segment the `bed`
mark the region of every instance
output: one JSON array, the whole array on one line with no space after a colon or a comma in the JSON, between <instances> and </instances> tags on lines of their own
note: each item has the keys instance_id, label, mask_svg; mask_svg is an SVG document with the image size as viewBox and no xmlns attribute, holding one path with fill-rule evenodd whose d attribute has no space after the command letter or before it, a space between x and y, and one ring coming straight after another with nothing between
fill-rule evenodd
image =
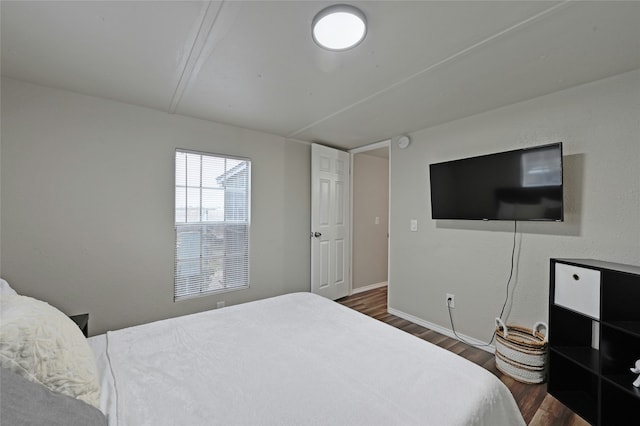
<instances>
[{"instance_id":1,"label":"bed","mask_svg":"<svg viewBox=\"0 0 640 426\"><path fill-rule=\"evenodd\" d=\"M96 406L105 416L109 426L210 425L525 425L519 410L506 386L488 371L439 347L336 303L310 293L295 293L119 330L85 339L96 373L95 386L87 402Z\"/></svg>"},{"instance_id":2,"label":"bed","mask_svg":"<svg viewBox=\"0 0 640 426\"><path fill-rule=\"evenodd\" d=\"M336 303L310 293L295 293L287 295L129 328L89 338L89 343L96 356L101 384L101 407L108 416L110 425L502 425L525 424L507 387L488 371L452 353Z\"/></svg>"}]
</instances>

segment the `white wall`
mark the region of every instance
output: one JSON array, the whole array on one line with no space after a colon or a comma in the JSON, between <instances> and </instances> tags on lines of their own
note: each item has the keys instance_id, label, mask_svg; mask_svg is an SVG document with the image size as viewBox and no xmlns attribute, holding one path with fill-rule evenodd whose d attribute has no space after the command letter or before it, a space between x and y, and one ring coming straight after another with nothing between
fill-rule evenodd
<instances>
[{"instance_id":1,"label":"white wall","mask_svg":"<svg viewBox=\"0 0 640 426\"><path fill-rule=\"evenodd\" d=\"M455 293L454 317L457 331L485 342L491 337L494 317L500 312L509 275L513 233L513 222L451 221L431 220L428 164L436 162L561 141L564 145L565 223L518 223L515 280L510 322L531 326L538 320L547 320L548 309L549 259L553 257L591 258L640 265L640 71L635 71L413 133L412 144L402 151L392 144L391 169L390 274L390 308L449 329L450 325L444 293ZM419 232L408 232L411 217L419 220Z\"/></svg>"},{"instance_id":2,"label":"white wall","mask_svg":"<svg viewBox=\"0 0 640 426\"><path fill-rule=\"evenodd\" d=\"M1 194L2 182L1 175L2 177L1 169L2 159L1 155L2 147L2 132L0 131L0 223L1 225L2 198ZM0 278L4 276L2 274L2 270L1 265L2 267L1 258L1 246L2 236L1 238L2 233L1 232L2 228L0 225ZM2 120L1 113L2 107L0 102L0 129L2 128ZM0 98L1 100L2 90L2 86L0 83Z\"/></svg>"},{"instance_id":3,"label":"white wall","mask_svg":"<svg viewBox=\"0 0 640 426\"><path fill-rule=\"evenodd\" d=\"M356 153L354 157L352 176L353 182L353 242L352 259L353 275L352 288L355 289L381 283L387 281L388 243L387 235L388 227L389 160L364 153ZM375 217L379 217L379 223L375 223Z\"/></svg>"},{"instance_id":4,"label":"white wall","mask_svg":"<svg viewBox=\"0 0 640 426\"><path fill-rule=\"evenodd\" d=\"M308 234L310 227L310 146L271 135L232 127L7 79L2 79L2 129L1 188L2 274L18 292L45 300L69 314L90 312L90 333L94 333L212 308L220 299L228 305L290 292L310 290L310 252ZM251 289L173 303L174 217L174 151L176 147L252 158L252 209L250 265Z\"/></svg>"},{"instance_id":5,"label":"white wall","mask_svg":"<svg viewBox=\"0 0 640 426\"><path fill-rule=\"evenodd\" d=\"M2 79L1 236L1 275L22 293L45 299L69 314L91 312L91 333L212 308L219 299L231 304L309 288L310 147L270 135L10 80ZM510 321L527 325L547 317L549 257L587 257L640 265L640 120L640 70L413 133L410 147L402 151L392 144L391 176L390 307L423 320L450 328L443 295L448 292L457 294L454 315L459 332L487 341L501 306L509 270L512 236L512 223L430 220L428 163L559 141L564 141L565 223L519 223L515 292ZM176 303L172 302L173 244L173 151L177 147L250 157L253 161L251 257L251 289ZM409 219L419 219L419 232L409 232Z\"/></svg>"}]
</instances>

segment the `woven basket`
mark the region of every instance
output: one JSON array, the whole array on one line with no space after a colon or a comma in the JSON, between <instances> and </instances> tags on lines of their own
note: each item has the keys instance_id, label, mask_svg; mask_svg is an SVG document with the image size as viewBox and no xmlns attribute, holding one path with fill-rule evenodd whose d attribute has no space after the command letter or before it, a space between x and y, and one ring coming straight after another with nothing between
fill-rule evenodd
<instances>
[{"instance_id":1,"label":"woven basket","mask_svg":"<svg viewBox=\"0 0 640 426\"><path fill-rule=\"evenodd\" d=\"M546 374L547 342L548 326L543 322L537 322L532 329L511 325L507 327L500 318L496 318L496 367L502 372L523 383L540 383L544 382ZM543 325L546 334L541 334L538 330Z\"/></svg>"}]
</instances>

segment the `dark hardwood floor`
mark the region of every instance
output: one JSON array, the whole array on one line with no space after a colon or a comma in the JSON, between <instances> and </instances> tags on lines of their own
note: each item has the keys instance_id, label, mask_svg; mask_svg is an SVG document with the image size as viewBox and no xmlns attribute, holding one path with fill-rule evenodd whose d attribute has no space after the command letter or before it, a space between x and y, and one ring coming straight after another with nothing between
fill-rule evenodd
<instances>
[{"instance_id":1,"label":"dark hardwood floor","mask_svg":"<svg viewBox=\"0 0 640 426\"><path fill-rule=\"evenodd\" d=\"M496 375L510 390L519 406L526 423L531 426L554 426L558 425L583 426L589 425L583 419L568 409L562 404L546 392L546 384L533 385L523 384L500 372L495 365L495 358L493 354L466 344L388 313L387 308L387 288L383 287L343 298L336 301L342 304L393 326L446 349L472 361Z\"/></svg>"}]
</instances>

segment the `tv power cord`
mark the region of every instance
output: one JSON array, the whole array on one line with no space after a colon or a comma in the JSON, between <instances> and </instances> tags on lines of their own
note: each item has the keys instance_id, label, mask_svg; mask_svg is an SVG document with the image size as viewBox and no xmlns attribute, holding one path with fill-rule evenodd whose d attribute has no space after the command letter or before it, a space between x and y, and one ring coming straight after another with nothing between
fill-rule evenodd
<instances>
[{"instance_id":1,"label":"tv power cord","mask_svg":"<svg viewBox=\"0 0 640 426\"><path fill-rule=\"evenodd\" d=\"M506 293L504 302L500 314L498 318L502 319L509 297L509 289L512 278L513 278L515 253L517 230L517 220L514 220L513 241L512 245L511 258L510 272L506 287ZM484 344L480 344L468 342L457 334L452 316L451 309L452 297L447 297L447 307L453 334L458 340L466 344L476 347L489 347L495 338L496 334L496 330L494 329L492 336L488 343Z\"/></svg>"}]
</instances>

